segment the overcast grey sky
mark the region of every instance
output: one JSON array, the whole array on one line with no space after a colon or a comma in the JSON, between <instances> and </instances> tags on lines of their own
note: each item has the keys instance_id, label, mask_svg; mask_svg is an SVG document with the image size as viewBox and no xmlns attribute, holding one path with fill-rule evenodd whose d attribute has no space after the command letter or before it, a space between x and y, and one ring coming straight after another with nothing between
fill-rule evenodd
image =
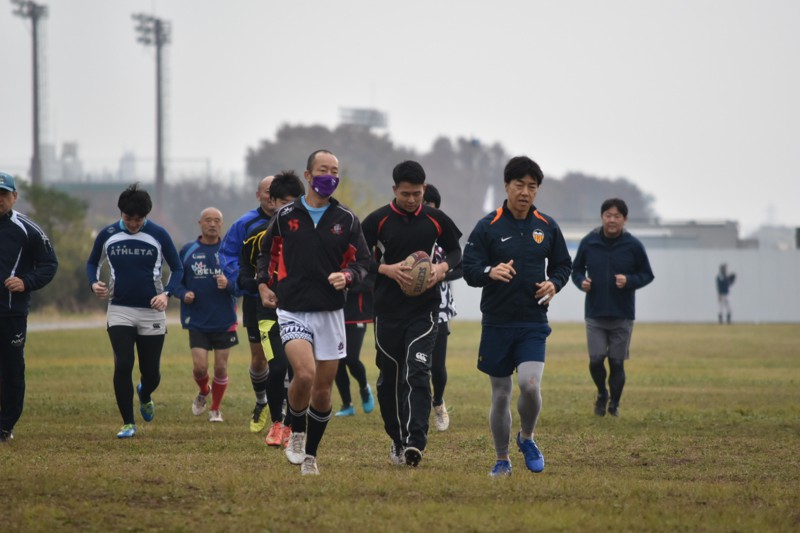
<instances>
[{"instance_id":1,"label":"overcast grey sky","mask_svg":"<svg viewBox=\"0 0 800 533\"><path fill-rule=\"evenodd\" d=\"M603 177L626 177L656 198L655 209L664 220L739 220L745 233L764 223L800 225L800 2L788 0L554 1L336 1L313 0L300 2L175 0L39 0L50 7L46 24L47 142L77 141L86 166L114 170L124 149L146 158L154 155L154 51L136 42L132 12L154 13L172 23L173 42L169 47L169 156L177 158L208 158L215 173L243 172L246 148L274 135L281 123L336 126L340 106L373 106L390 114L388 133L396 143L426 152L437 135L475 137L486 143L500 142L510 153L531 155L551 177L575 170ZM0 0L0 164L15 172L26 168L32 150L30 24L15 16L9 0Z\"/></svg>"}]
</instances>

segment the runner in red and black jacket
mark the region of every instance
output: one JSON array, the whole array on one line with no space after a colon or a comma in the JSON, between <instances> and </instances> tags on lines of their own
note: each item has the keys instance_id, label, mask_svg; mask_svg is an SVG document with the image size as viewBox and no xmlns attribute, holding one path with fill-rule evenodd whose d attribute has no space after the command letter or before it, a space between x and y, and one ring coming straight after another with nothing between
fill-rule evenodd
<instances>
[{"instance_id":1,"label":"runner in red and black jacket","mask_svg":"<svg viewBox=\"0 0 800 533\"><path fill-rule=\"evenodd\" d=\"M331 197L331 205L315 227L312 219L301 198L277 211L271 224L262 238L261 249L270 252L258 258L258 270L259 284L270 284L270 272L278 271L275 285L271 287L276 294L279 308L289 311L324 311L342 309L345 304L345 293L334 288L328 281L328 276L333 272L344 272L349 285L366 277L371 259L362 234L360 221L352 211ZM286 239L287 233L300 238ZM270 262L277 268L270 268Z\"/></svg>"},{"instance_id":2,"label":"runner in red and black jacket","mask_svg":"<svg viewBox=\"0 0 800 533\"><path fill-rule=\"evenodd\" d=\"M377 350L376 360L380 370L377 386L377 393L386 432L391 439L390 458L392 464L418 466L426 447L432 398L430 389L431 361L438 329L438 316L441 297L439 286L449 272L461 262L460 231L450 217L438 209L423 205L426 175L422 166L414 161L404 161L393 169L395 199L389 204L379 208L364 219L363 229L367 244L378 262L374 296L375 319L374 326ZM432 266L432 277L426 290L417 296L407 296L400 286L411 281L402 262L413 252L424 251L432 257L437 244L444 250L443 261Z\"/></svg>"},{"instance_id":3,"label":"runner in red and black jacket","mask_svg":"<svg viewBox=\"0 0 800 533\"><path fill-rule=\"evenodd\" d=\"M346 358L346 337L344 321L345 290L364 279L367 274L371 261L359 220L353 212L332 197L339 182L339 160L333 153L327 150L317 150L309 156L304 177L309 182L306 194L276 211L261 240L261 253L257 261L259 294L264 307L275 307L285 352L295 374L288 389L288 407L292 420L292 430L285 453L290 463L301 465L301 475L318 475L317 450L331 415L331 388L341 359Z\"/></svg>"}]
</instances>

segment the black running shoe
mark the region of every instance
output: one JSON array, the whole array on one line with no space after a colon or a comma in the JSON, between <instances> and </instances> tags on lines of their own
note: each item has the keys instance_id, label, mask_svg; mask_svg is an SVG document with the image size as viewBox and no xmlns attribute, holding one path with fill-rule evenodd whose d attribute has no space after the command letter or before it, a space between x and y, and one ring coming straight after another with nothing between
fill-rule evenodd
<instances>
[{"instance_id":1,"label":"black running shoe","mask_svg":"<svg viewBox=\"0 0 800 533\"><path fill-rule=\"evenodd\" d=\"M422 458L422 451L417 448L409 446L404 449L404 456L406 464L410 466L415 467L419 464Z\"/></svg>"},{"instance_id":2,"label":"black running shoe","mask_svg":"<svg viewBox=\"0 0 800 533\"><path fill-rule=\"evenodd\" d=\"M608 402L608 396L602 395L598 395L595 403L594 410L594 414L601 417L605 416L606 410L606 406Z\"/></svg>"}]
</instances>

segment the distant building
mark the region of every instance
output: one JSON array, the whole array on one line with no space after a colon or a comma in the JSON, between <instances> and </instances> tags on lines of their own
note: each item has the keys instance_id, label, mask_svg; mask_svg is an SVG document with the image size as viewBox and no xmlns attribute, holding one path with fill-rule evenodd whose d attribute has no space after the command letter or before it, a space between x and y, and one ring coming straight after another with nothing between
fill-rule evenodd
<instances>
[{"instance_id":1,"label":"distant building","mask_svg":"<svg viewBox=\"0 0 800 533\"><path fill-rule=\"evenodd\" d=\"M678 221L666 223L650 223L629 221L626 225L626 229L639 239L647 249L751 249L760 247L757 239L739 239L739 224L734 221L711 221L701 222L693 221ZM591 230L600 226L600 222L582 222L558 221L570 249L575 250L583 237Z\"/></svg>"},{"instance_id":2,"label":"distant building","mask_svg":"<svg viewBox=\"0 0 800 533\"><path fill-rule=\"evenodd\" d=\"M368 108L340 108L340 120L341 124L360 126L368 128L387 128L388 124L388 115L376 109Z\"/></svg>"},{"instance_id":3,"label":"distant building","mask_svg":"<svg viewBox=\"0 0 800 533\"><path fill-rule=\"evenodd\" d=\"M784 251L800 249L800 228L795 227L764 225L751 234L750 238L759 242L759 248L766 250L775 250Z\"/></svg>"},{"instance_id":4,"label":"distant building","mask_svg":"<svg viewBox=\"0 0 800 533\"><path fill-rule=\"evenodd\" d=\"M61 172L60 163L58 160L56 152L56 148L53 144L47 143L40 143L40 155L43 183L44 184L50 184L56 182L61 181Z\"/></svg>"},{"instance_id":5,"label":"distant building","mask_svg":"<svg viewBox=\"0 0 800 533\"><path fill-rule=\"evenodd\" d=\"M131 151L125 151L119 161L119 166L117 174L117 180L124 182L131 182L135 181L137 176L136 169L136 155Z\"/></svg>"},{"instance_id":6,"label":"distant building","mask_svg":"<svg viewBox=\"0 0 800 533\"><path fill-rule=\"evenodd\" d=\"M61 163L61 177L62 181L73 182L78 182L84 179L83 164L79 157L79 146L77 142L66 142L62 144Z\"/></svg>"}]
</instances>

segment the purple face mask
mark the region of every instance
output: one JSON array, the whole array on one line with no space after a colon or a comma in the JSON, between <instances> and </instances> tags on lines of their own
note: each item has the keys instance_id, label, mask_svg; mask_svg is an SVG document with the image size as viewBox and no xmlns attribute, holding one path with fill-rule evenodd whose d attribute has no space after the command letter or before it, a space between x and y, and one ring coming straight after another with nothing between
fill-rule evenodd
<instances>
[{"instance_id":1,"label":"purple face mask","mask_svg":"<svg viewBox=\"0 0 800 533\"><path fill-rule=\"evenodd\" d=\"M320 175L318 176L313 176L311 186L314 191L324 198L330 197L336 189L339 183L339 179L337 176L329 175Z\"/></svg>"}]
</instances>

